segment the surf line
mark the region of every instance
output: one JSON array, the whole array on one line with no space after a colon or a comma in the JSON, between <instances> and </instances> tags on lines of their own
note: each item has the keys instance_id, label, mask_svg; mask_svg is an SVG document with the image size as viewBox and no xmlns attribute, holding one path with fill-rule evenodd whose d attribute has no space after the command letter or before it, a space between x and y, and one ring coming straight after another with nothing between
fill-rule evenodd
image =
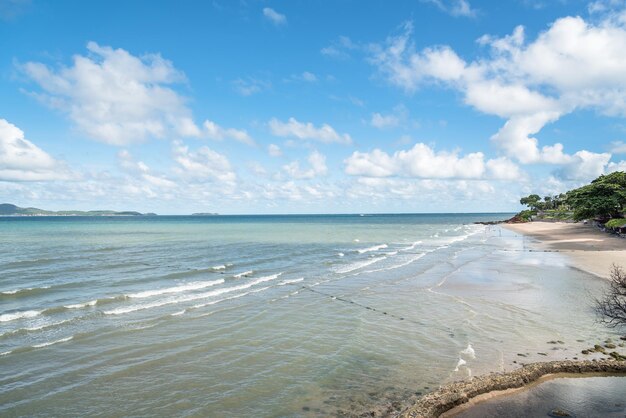
<instances>
[{"instance_id":1,"label":"surf line","mask_svg":"<svg viewBox=\"0 0 626 418\"><path fill-rule=\"evenodd\" d=\"M354 305L379 314L399 320L409 322L421 326L430 326L422 322L410 319L391 313L359 303L349 299L344 298L320 291L319 291L307 286L301 286L302 289L330 298L330 299ZM450 329L444 329L439 327L435 327L447 333L452 337L454 337L454 332Z\"/></svg>"}]
</instances>

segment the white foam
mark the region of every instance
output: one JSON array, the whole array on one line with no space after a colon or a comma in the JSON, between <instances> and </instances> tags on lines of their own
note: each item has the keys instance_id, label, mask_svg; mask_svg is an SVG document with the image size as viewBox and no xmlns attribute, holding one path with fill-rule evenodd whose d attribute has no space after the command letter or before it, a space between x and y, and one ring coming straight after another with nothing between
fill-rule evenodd
<instances>
[{"instance_id":1,"label":"white foam","mask_svg":"<svg viewBox=\"0 0 626 418\"><path fill-rule=\"evenodd\" d=\"M98 301L97 300L93 300L85 303L69 305L64 306L65 308L70 309L79 309L91 306L95 306L96 305Z\"/></svg>"},{"instance_id":2,"label":"white foam","mask_svg":"<svg viewBox=\"0 0 626 418\"><path fill-rule=\"evenodd\" d=\"M241 285L223 288L199 294L194 294L172 299L163 300L147 304L123 307L103 312L108 315L117 315L124 314L147 309L196 300L202 299L249 288L261 283L273 280L280 276L283 273L278 273L273 275L261 277Z\"/></svg>"},{"instance_id":3,"label":"white foam","mask_svg":"<svg viewBox=\"0 0 626 418\"><path fill-rule=\"evenodd\" d=\"M359 239L355 239L352 241L356 242L360 242L360 240Z\"/></svg>"},{"instance_id":4,"label":"white foam","mask_svg":"<svg viewBox=\"0 0 626 418\"><path fill-rule=\"evenodd\" d=\"M367 260L354 263L337 269L336 272L339 273L348 273L365 267L375 263L383 260L387 258L385 255L380 257L371 258Z\"/></svg>"},{"instance_id":5,"label":"white foam","mask_svg":"<svg viewBox=\"0 0 626 418\"><path fill-rule=\"evenodd\" d=\"M476 358L475 353L475 351L471 345L472 344L468 344L467 348L461 351L460 354L468 356L469 358L474 359Z\"/></svg>"},{"instance_id":6,"label":"white foam","mask_svg":"<svg viewBox=\"0 0 626 418\"><path fill-rule=\"evenodd\" d=\"M182 314L186 313L186 309L184 309L182 310L171 314L171 316L175 316L184 315Z\"/></svg>"},{"instance_id":7,"label":"white foam","mask_svg":"<svg viewBox=\"0 0 626 418\"><path fill-rule=\"evenodd\" d=\"M336 254L340 257L344 257L344 253L340 252Z\"/></svg>"},{"instance_id":8,"label":"white foam","mask_svg":"<svg viewBox=\"0 0 626 418\"><path fill-rule=\"evenodd\" d=\"M467 362L461 358L459 358L458 362L455 369L454 368L454 372L458 372L459 371L459 367L461 367L467 364Z\"/></svg>"},{"instance_id":9,"label":"white foam","mask_svg":"<svg viewBox=\"0 0 626 418\"><path fill-rule=\"evenodd\" d=\"M409 251L413 250L420 244L422 244L422 241L416 241L411 245L401 250L404 251Z\"/></svg>"},{"instance_id":10,"label":"white foam","mask_svg":"<svg viewBox=\"0 0 626 418\"><path fill-rule=\"evenodd\" d=\"M251 271L247 271L233 275L233 278L239 278L248 276L254 273L254 271L250 270Z\"/></svg>"},{"instance_id":11,"label":"white foam","mask_svg":"<svg viewBox=\"0 0 626 418\"><path fill-rule=\"evenodd\" d=\"M398 251L393 251L385 253L387 256L393 256L398 254Z\"/></svg>"},{"instance_id":12,"label":"white foam","mask_svg":"<svg viewBox=\"0 0 626 418\"><path fill-rule=\"evenodd\" d=\"M1 351L0 356L5 356L12 353L12 351L7 351L6 352L2 352Z\"/></svg>"},{"instance_id":13,"label":"white foam","mask_svg":"<svg viewBox=\"0 0 626 418\"><path fill-rule=\"evenodd\" d=\"M356 251L360 254L366 253L368 252L377 251L388 247L387 244L381 244L379 245L378 245L362 249L359 249Z\"/></svg>"},{"instance_id":14,"label":"white foam","mask_svg":"<svg viewBox=\"0 0 626 418\"><path fill-rule=\"evenodd\" d=\"M218 266L214 266L211 268L215 271L223 270L226 269L226 265L216 265Z\"/></svg>"},{"instance_id":15,"label":"white foam","mask_svg":"<svg viewBox=\"0 0 626 418\"><path fill-rule=\"evenodd\" d=\"M286 285L301 282L305 279L303 278L299 278L297 279L284 280L278 284L281 285L279 286Z\"/></svg>"},{"instance_id":16,"label":"white foam","mask_svg":"<svg viewBox=\"0 0 626 418\"><path fill-rule=\"evenodd\" d=\"M49 286L44 286L40 287L33 287L4 291L0 292L0 294L9 295L14 295L21 292L26 292L34 290L37 290L42 289L40 290L48 289L51 287Z\"/></svg>"},{"instance_id":17,"label":"white foam","mask_svg":"<svg viewBox=\"0 0 626 418\"><path fill-rule=\"evenodd\" d=\"M35 348L40 348L48 346L55 344L69 341L73 339L73 335L69 337L53 341L40 344L33 345L32 347Z\"/></svg>"},{"instance_id":18,"label":"white foam","mask_svg":"<svg viewBox=\"0 0 626 418\"><path fill-rule=\"evenodd\" d=\"M217 279L219 280L209 281L194 282L172 287L160 289L152 290L145 291L127 295L130 298L144 298L166 294L179 293L192 290L198 290L213 286L224 283L224 279Z\"/></svg>"},{"instance_id":19,"label":"white foam","mask_svg":"<svg viewBox=\"0 0 626 418\"><path fill-rule=\"evenodd\" d=\"M5 314L0 315L0 322L6 322L16 320L16 319L31 318L35 317L41 314L41 312L39 311L33 310L29 310L27 311L23 311Z\"/></svg>"}]
</instances>

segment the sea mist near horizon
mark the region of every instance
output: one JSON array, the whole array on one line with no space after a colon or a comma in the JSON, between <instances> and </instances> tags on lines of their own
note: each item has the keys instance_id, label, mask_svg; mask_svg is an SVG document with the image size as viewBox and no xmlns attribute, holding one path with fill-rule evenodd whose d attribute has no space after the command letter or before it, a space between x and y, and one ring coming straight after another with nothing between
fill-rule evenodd
<instances>
[{"instance_id":1,"label":"sea mist near horizon","mask_svg":"<svg viewBox=\"0 0 626 418\"><path fill-rule=\"evenodd\" d=\"M448 381L518 366L514 363L571 358L610 332L595 325L591 299L606 285L602 280L568 267L562 254L529 251L528 239L494 226L474 225L475 221L495 220L505 215L365 215L76 218L0 218L0 416L82 415L189 416L293 416L357 414L381 408L397 408Z\"/></svg>"}]
</instances>

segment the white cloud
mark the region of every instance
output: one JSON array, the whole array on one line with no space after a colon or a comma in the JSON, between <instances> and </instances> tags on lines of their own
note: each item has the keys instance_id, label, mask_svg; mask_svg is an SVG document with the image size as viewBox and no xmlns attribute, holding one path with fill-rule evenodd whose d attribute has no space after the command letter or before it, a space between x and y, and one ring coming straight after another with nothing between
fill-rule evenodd
<instances>
[{"instance_id":1,"label":"white cloud","mask_svg":"<svg viewBox=\"0 0 626 418\"><path fill-rule=\"evenodd\" d=\"M177 186L175 182L161 175L154 174L144 162L140 161L135 161L127 150L121 150L118 154L118 160L121 167L128 172L135 175L140 179L153 186L163 188L173 188Z\"/></svg>"},{"instance_id":2,"label":"white cloud","mask_svg":"<svg viewBox=\"0 0 626 418\"><path fill-rule=\"evenodd\" d=\"M89 56L74 55L72 66L52 69L41 63L29 62L21 67L25 74L37 83L43 92L34 94L45 103L67 114L79 129L93 139L115 145L123 145L143 141L151 137L162 138L171 133L183 136L197 136L200 132L191 119L191 114L183 97L168 86L185 80L184 75L173 67L171 62L154 53L138 57L122 49L113 49L90 41L87 45Z\"/></svg>"},{"instance_id":3,"label":"white cloud","mask_svg":"<svg viewBox=\"0 0 626 418\"><path fill-rule=\"evenodd\" d=\"M176 172L183 177L197 180L212 179L221 182L231 187L235 185L237 178L227 157L212 150L205 146L201 147L194 152L190 151L188 146L184 145L181 141L174 141L172 145L173 159L178 165Z\"/></svg>"},{"instance_id":4,"label":"white cloud","mask_svg":"<svg viewBox=\"0 0 626 418\"><path fill-rule=\"evenodd\" d=\"M267 81L251 77L245 79L239 78L233 81L233 85L236 92L245 97L250 96L271 88L271 83Z\"/></svg>"},{"instance_id":5,"label":"white cloud","mask_svg":"<svg viewBox=\"0 0 626 418\"><path fill-rule=\"evenodd\" d=\"M310 72L306 71L300 75L301 80L308 82L315 82L318 80L316 75Z\"/></svg>"},{"instance_id":6,"label":"white cloud","mask_svg":"<svg viewBox=\"0 0 626 418\"><path fill-rule=\"evenodd\" d=\"M274 9L267 7L263 9L263 16L277 26L280 25L286 24L287 22L286 16L277 12Z\"/></svg>"},{"instance_id":7,"label":"white cloud","mask_svg":"<svg viewBox=\"0 0 626 418\"><path fill-rule=\"evenodd\" d=\"M64 164L56 160L44 151L26 139L22 130L4 119L0 119L0 181L32 181L65 180L70 179L74 176Z\"/></svg>"},{"instance_id":8,"label":"white cloud","mask_svg":"<svg viewBox=\"0 0 626 418\"><path fill-rule=\"evenodd\" d=\"M249 135L246 130L240 130L232 128L224 128L209 120L205 120L203 124L206 134L210 139L218 140L229 139L233 139L237 141L251 146L255 146L255 142Z\"/></svg>"},{"instance_id":9,"label":"white cloud","mask_svg":"<svg viewBox=\"0 0 626 418\"><path fill-rule=\"evenodd\" d=\"M281 150L279 146L275 144L270 144L268 147L268 152L270 156L275 157L279 157L283 155Z\"/></svg>"},{"instance_id":10,"label":"white cloud","mask_svg":"<svg viewBox=\"0 0 626 418\"><path fill-rule=\"evenodd\" d=\"M314 150L307 158L311 169L303 170L300 167L299 161L294 161L291 163L283 166L283 170L291 177L294 179L311 179L318 176L322 176L327 174L328 169L326 165L326 157L322 154Z\"/></svg>"},{"instance_id":11,"label":"white cloud","mask_svg":"<svg viewBox=\"0 0 626 418\"><path fill-rule=\"evenodd\" d=\"M518 179L521 175L519 168L509 160L505 158L485 161L483 153L478 152L459 157L458 152L437 152L427 145L422 143L417 143L412 149L395 152L392 156L378 148L369 153L361 152L355 152L343 162L346 164L345 172L350 175L373 177L388 177L393 176L434 179L478 179L489 178L503 180Z\"/></svg>"},{"instance_id":12,"label":"white cloud","mask_svg":"<svg viewBox=\"0 0 626 418\"><path fill-rule=\"evenodd\" d=\"M468 0L420 0L423 2L429 3L434 5L442 11L456 17L475 17L477 12L471 6Z\"/></svg>"},{"instance_id":13,"label":"white cloud","mask_svg":"<svg viewBox=\"0 0 626 418\"><path fill-rule=\"evenodd\" d=\"M598 154L583 150L577 152L572 156L570 161L554 174L559 178L565 180L579 180L590 181L605 173L605 172L608 167L611 154L606 153Z\"/></svg>"},{"instance_id":14,"label":"white cloud","mask_svg":"<svg viewBox=\"0 0 626 418\"><path fill-rule=\"evenodd\" d=\"M336 143L349 144L353 142L349 134L338 134L334 128L327 124L324 124L318 128L311 123L301 123L292 117L286 122L282 122L273 117L269 122L270 131L273 135L281 137L294 137L305 140L307 139L320 141L326 143Z\"/></svg>"},{"instance_id":15,"label":"white cloud","mask_svg":"<svg viewBox=\"0 0 626 418\"><path fill-rule=\"evenodd\" d=\"M615 154L626 154L626 143L622 141L615 141L613 142L612 142L610 151Z\"/></svg>"},{"instance_id":16,"label":"white cloud","mask_svg":"<svg viewBox=\"0 0 626 418\"><path fill-rule=\"evenodd\" d=\"M400 122L400 118L397 116L392 114L388 115L383 115L380 113L373 113L370 123L374 127L381 129L393 127L397 127Z\"/></svg>"},{"instance_id":17,"label":"white cloud","mask_svg":"<svg viewBox=\"0 0 626 418\"><path fill-rule=\"evenodd\" d=\"M541 147L536 136L545 126L578 109L591 108L609 115L626 116L626 40L626 22L609 17L597 24L591 24L578 17L564 17L557 20L533 41L526 43L523 27L516 27L512 34L501 38L484 35L477 42L490 48L490 56L466 62L447 46L430 47L417 52L411 40L412 24L406 24L402 33L388 38L384 44L374 45L370 48L370 60L388 81L410 93L426 83L442 83L463 93L465 102L480 111L507 119L503 127L491 139L505 155L526 164L541 163L564 165L580 160L580 154L565 154L563 145L558 143ZM594 154L593 161L603 161L603 154Z\"/></svg>"},{"instance_id":18,"label":"white cloud","mask_svg":"<svg viewBox=\"0 0 626 418\"><path fill-rule=\"evenodd\" d=\"M320 50L321 54L331 58L340 59L346 59L350 58L350 52L359 48L349 37L345 36L341 36L333 42L329 46L325 47Z\"/></svg>"}]
</instances>

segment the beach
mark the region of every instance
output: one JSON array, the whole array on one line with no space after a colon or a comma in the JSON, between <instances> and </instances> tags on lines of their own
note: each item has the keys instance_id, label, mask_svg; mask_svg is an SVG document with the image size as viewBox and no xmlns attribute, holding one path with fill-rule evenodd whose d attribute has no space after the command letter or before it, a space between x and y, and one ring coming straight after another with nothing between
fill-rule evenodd
<instances>
[{"instance_id":1,"label":"beach","mask_svg":"<svg viewBox=\"0 0 626 418\"><path fill-rule=\"evenodd\" d=\"M502 224L505 228L533 239L528 243L531 250L559 252L566 255L571 266L594 275L605 278L609 277L612 264L626 266L626 240L604 232L591 224L556 222L531 222L516 224Z\"/></svg>"}]
</instances>

